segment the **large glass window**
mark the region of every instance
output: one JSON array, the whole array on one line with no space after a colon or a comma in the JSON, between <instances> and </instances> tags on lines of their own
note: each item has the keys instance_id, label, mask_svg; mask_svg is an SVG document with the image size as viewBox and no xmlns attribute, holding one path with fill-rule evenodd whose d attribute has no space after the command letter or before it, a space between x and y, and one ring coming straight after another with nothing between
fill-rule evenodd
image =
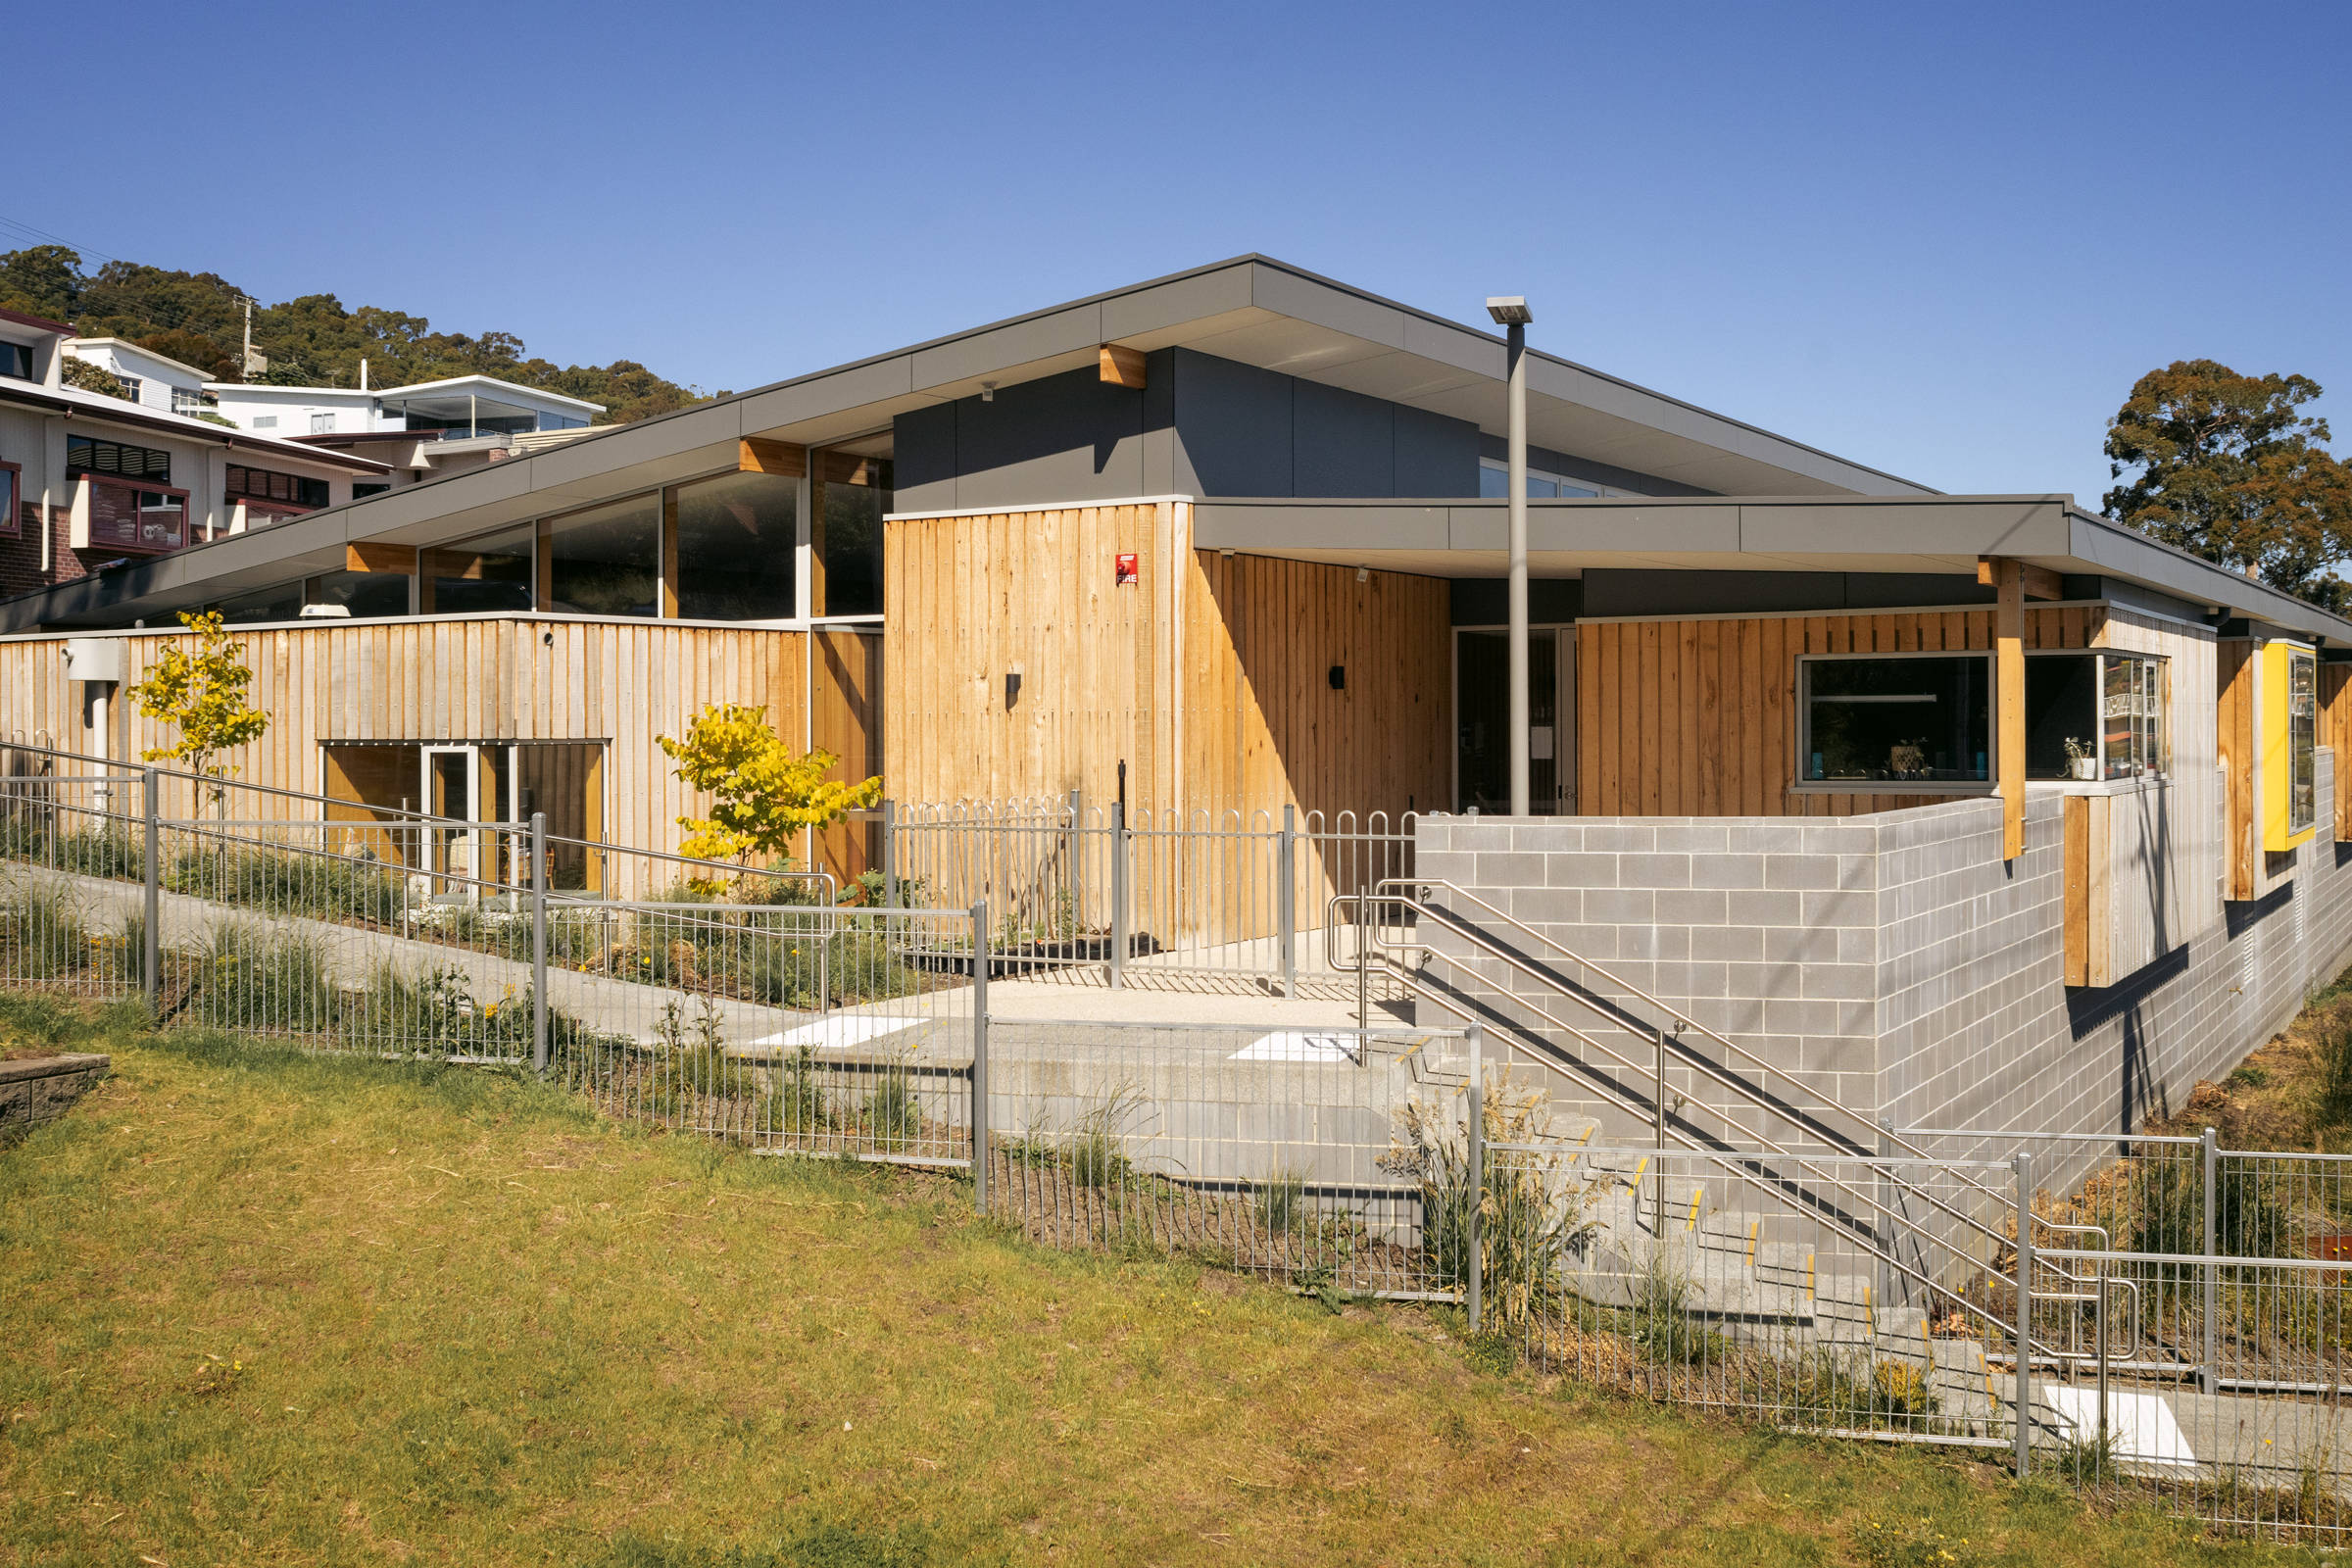
<instances>
[{"instance_id":1,"label":"large glass window","mask_svg":"<svg viewBox=\"0 0 2352 1568\"><path fill-rule=\"evenodd\" d=\"M29 380L34 378L32 348L21 344L0 341L0 375Z\"/></svg>"},{"instance_id":2,"label":"large glass window","mask_svg":"<svg viewBox=\"0 0 2352 1568\"><path fill-rule=\"evenodd\" d=\"M287 622L297 620L304 602L304 583L298 579L290 582L256 591L220 602L212 607L220 612L225 624L250 624Z\"/></svg>"},{"instance_id":3,"label":"large glass window","mask_svg":"<svg viewBox=\"0 0 2352 1568\"><path fill-rule=\"evenodd\" d=\"M531 611L535 604L533 571L535 524L527 523L424 552L426 593L423 612L445 614L507 611Z\"/></svg>"},{"instance_id":4,"label":"large glass window","mask_svg":"<svg viewBox=\"0 0 2352 1568\"><path fill-rule=\"evenodd\" d=\"M2101 652L2028 655L2027 663L2028 778L2039 779L2116 779L2164 774L2169 768L2166 662L2162 659Z\"/></svg>"},{"instance_id":5,"label":"large glass window","mask_svg":"<svg viewBox=\"0 0 2352 1568\"><path fill-rule=\"evenodd\" d=\"M2027 776L2035 780L2096 777L2100 677L2095 654L2030 656L2026 661Z\"/></svg>"},{"instance_id":6,"label":"large glass window","mask_svg":"<svg viewBox=\"0 0 2352 1568\"><path fill-rule=\"evenodd\" d=\"M1805 725L1803 778L1817 782L1981 782L1989 779L1989 662L1985 657L1809 659L1801 662L1800 704Z\"/></svg>"},{"instance_id":7,"label":"large glass window","mask_svg":"<svg viewBox=\"0 0 2352 1568\"><path fill-rule=\"evenodd\" d=\"M17 464L0 462L0 535L14 536L21 531L22 514L20 510L21 468Z\"/></svg>"},{"instance_id":8,"label":"large glass window","mask_svg":"<svg viewBox=\"0 0 2352 1568\"><path fill-rule=\"evenodd\" d=\"M314 577L307 582L305 605L340 606L353 619L401 617L409 613L411 575L401 572L342 570Z\"/></svg>"},{"instance_id":9,"label":"large glass window","mask_svg":"<svg viewBox=\"0 0 2352 1568\"><path fill-rule=\"evenodd\" d=\"M671 494L674 506L678 590L677 613L680 617L721 620L781 619L797 615L798 480L773 474L739 472L677 487Z\"/></svg>"},{"instance_id":10,"label":"large glass window","mask_svg":"<svg viewBox=\"0 0 2352 1568\"><path fill-rule=\"evenodd\" d=\"M883 517L889 508L890 490L867 485L827 482L823 488L823 535L824 598L816 612L830 616L881 613Z\"/></svg>"},{"instance_id":11,"label":"large glass window","mask_svg":"<svg viewBox=\"0 0 2352 1568\"><path fill-rule=\"evenodd\" d=\"M613 616L658 616L661 609L661 503L659 495L650 494L554 519L550 526L550 597L547 610Z\"/></svg>"}]
</instances>

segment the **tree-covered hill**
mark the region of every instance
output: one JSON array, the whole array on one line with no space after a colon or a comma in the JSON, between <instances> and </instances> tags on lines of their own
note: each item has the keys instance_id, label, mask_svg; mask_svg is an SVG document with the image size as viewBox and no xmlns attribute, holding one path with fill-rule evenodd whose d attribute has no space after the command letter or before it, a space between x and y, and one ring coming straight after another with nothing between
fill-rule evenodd
<instances>
[{"instance_id":1,"label":"tree-covered hill","mask_svg":"<svg viewBox=\"0 0 2352 1568\"><path fill-rule=\"evenodd\" d=\"M333 294L311 294L273 305L255 304L252 321L254 346L270 360L264 380L285 384L357 386L363 357L372 386L391 386L476 372L602 403L610 410L601 422L627 422L671 411L715 395L664 379L635 361L618 360L607 366L559 366L545 358L529 357L519 337L493 330L474 335L433 330L426 318L369 305L348 310ZM0 306L73 323L83 336L120 336L202 369L213 379L235 379L244 327L243 291L217 273L180 271L115 260L85 272L79 253L59 244L0 253Z\"/></svg>"}]
</instances>

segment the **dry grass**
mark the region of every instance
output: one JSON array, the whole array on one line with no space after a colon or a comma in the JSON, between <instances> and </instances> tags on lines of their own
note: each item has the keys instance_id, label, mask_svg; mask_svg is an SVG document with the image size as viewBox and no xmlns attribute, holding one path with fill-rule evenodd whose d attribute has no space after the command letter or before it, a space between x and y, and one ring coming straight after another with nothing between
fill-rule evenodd
<instances>
[{"instance_id":1,"label":"dry grass","mask_svg":"<svg viewBox=\"0 0 2352 1568\"><path fill-rule=\"evenodd\" d=\"M2199 1081L2180 1109L2168 1117L2148 1120L2143 1132L2194 1136L2210 1124L2226 1149L2352 1152L2352 1105L2343 1104L2341 1092L2330 1100L2328 1036L2344 1037L2352 1028L2352 970L2316 995L2292 1022L2219 1082Z\"/></svg>"},{"instance_id":2,"label":"dry grass","mask_svg":"<svg viewBox=\"0 0 2352 1568\"><path fill-rule=\"evenodd\" d=\"M2194 1545L2190 1530L2138 1512L2099 1518L2052 1488L2020 1488L1959 1457L1787 1439L1681 1417L1566 1383L1476 1372L1442 1310L1324 1306L1199 1266L1054 1253L969 1214L961 1190L941 1180L749 1153L608 1125L557 1093L467 1068L431 1071L303 1057L226 1041L131 1039L116 1025L116 1077L0 1164L0 1563L694 1564L1883 1562L1889 1543L1935 1540L1953 1564L2271 1560L2266 1547Z\"/></svg>"}]
</instances>

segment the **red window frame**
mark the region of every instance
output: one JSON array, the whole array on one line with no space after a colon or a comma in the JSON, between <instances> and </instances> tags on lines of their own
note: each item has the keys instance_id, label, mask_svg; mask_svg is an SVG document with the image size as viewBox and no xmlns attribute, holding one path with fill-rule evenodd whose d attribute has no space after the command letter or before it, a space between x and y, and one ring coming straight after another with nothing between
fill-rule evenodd
<instances>
[{"instance_id":1,"label":"red window frame","mask_svg":"<svg viewBox=\"0 0 2352 1568\"><path fill-rule=\"evenodd\" d=\"M141 494L158 494L175 497L179 504L180 523L178 543L151 545L141 540L125 542L115 538L100 544L93 535L91 542L82 548L95 552L122 553L155 556L173 553L186 548L193 542L197 523L192 514L187 490L135 479L90 473L76 474L76 481L89 483L95 489L100 486L122 489Z\"/></svg>"},{"instance_id":2,"label":"red window frame","mask_svg":"<svg viewBox=\"0 0 2352 1568\"><path fill-rule=\"evenodd\" d=\"M5 506L0 508L0 537L21 537L23 530L23 508L25 504L23 493L22 465L0 459L0 470L6 470L8 493Z\"/></svg>"}]
</instances>

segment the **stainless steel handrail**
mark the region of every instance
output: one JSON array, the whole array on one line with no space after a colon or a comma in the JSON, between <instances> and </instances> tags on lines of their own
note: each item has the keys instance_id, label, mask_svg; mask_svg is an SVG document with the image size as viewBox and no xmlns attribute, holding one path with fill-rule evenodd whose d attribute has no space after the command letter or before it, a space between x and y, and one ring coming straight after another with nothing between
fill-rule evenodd
<instances>
[{"instance_id":1,"label":"stainless steel handrail","mask_svg":"<svg viewBox=\"0 0 2352 1568\"><path fill-rule=\"evenodd\" d=\"M1807 1155L1785 1148L1765 1134L1746 1127L1723 1107L1700 1104L1701 1108L1738 1134L1764 1146L1765 1152L1789 1159L1808 1176L1819 1178L1859 1206L1892 1220L1910 1224L1907 1217L1897 1213L1873 1193L1853 1187L1832 1171L1825 1171ZM1534 1012L1549 1024L1585 1043L1636 1076L1648 1075L1654 1100L1650 1107L1642 1107L1622 1091L1598 1078L1592 1080L1607 1099L1632 1114L1654 1109L1668 1092L1655 1070L1631 1060L1579 1028L1558 1018L1524 996L1513 995L1510 1001ZM1501 947L1478 928L1447 920L1453 930L1480 948L1486 956L1596 1012L1630 1034L1639 1032L1624 1016L1561 986L1556 977ZM2006 1332L2006 1327L1980 1306L1883 1249L1869 1228L1850 1225L1844 1227L1867 1250L1926 1287L1933 1297L1944 1298L1957 1310L1982 1318ZM1357 931L1367 930L1360 917L1366 901L1403 906L1436 919L1444 919L1446 911L1424 904L1417 896L1375 891L1369 894L1334 895L1327 901L1327 918L1336 922L1338 906L1344 903L1353 904L1358 912ZM1934 1194L1896 1178L1903 1189L1955 1222L1997 1246L2007 1241L1997 1229L1951 1206ZM1712 1080L1734 1090L1770 1114L1787 1114L1762 1103L1755 1090L1725 1069L1688 1053L1685 1059L1696 1067L1703 1067ZM1431 989L1402 964L1389 964L1403 983L1417 994L1467 1019L1468 1014L1451 1000ZM1385 955L1397 950L1415 951L1459 966L1460 958L1417 940L1392 944L1376 937L1372 943ZM1558 1063L1546 1062L1506 1031L1500 1036L1509 1048L1548 1067ZM1446 885L1436 879L1400 878L1385 880L1375 887ZM1976 1191L2001 1200L2008 1207L2006 1196L1967 1175L1968 1184ZM1675 1134L1681 1144L1715 1154L1689 1134ZM2072 1353L2034 1345L2029 1347L2030 1353L2064 1355ZM1913 1152L1912 1156L1923 1163L1943 1165L1933 1156ZM1523 923L1496 911L1503 921L1525 931ZM1357 965L1364 963L1366 951L1359 936ZM1530 932L1556 951L1567 952L1549 939ZM1949 1243L1936 1243L1946 1250L1957 1251ZM2063 1278L2074 1279L2063 1268L2056 1270ZM1358 966L1359 994L1364 971ZM1473 897L1473 901L1488 908L1493 906ZM1660 1004L1661 1011L1676 1012ZM1595 972L1606 973L1588 963Z\"/></svg>"}]
</instances>

